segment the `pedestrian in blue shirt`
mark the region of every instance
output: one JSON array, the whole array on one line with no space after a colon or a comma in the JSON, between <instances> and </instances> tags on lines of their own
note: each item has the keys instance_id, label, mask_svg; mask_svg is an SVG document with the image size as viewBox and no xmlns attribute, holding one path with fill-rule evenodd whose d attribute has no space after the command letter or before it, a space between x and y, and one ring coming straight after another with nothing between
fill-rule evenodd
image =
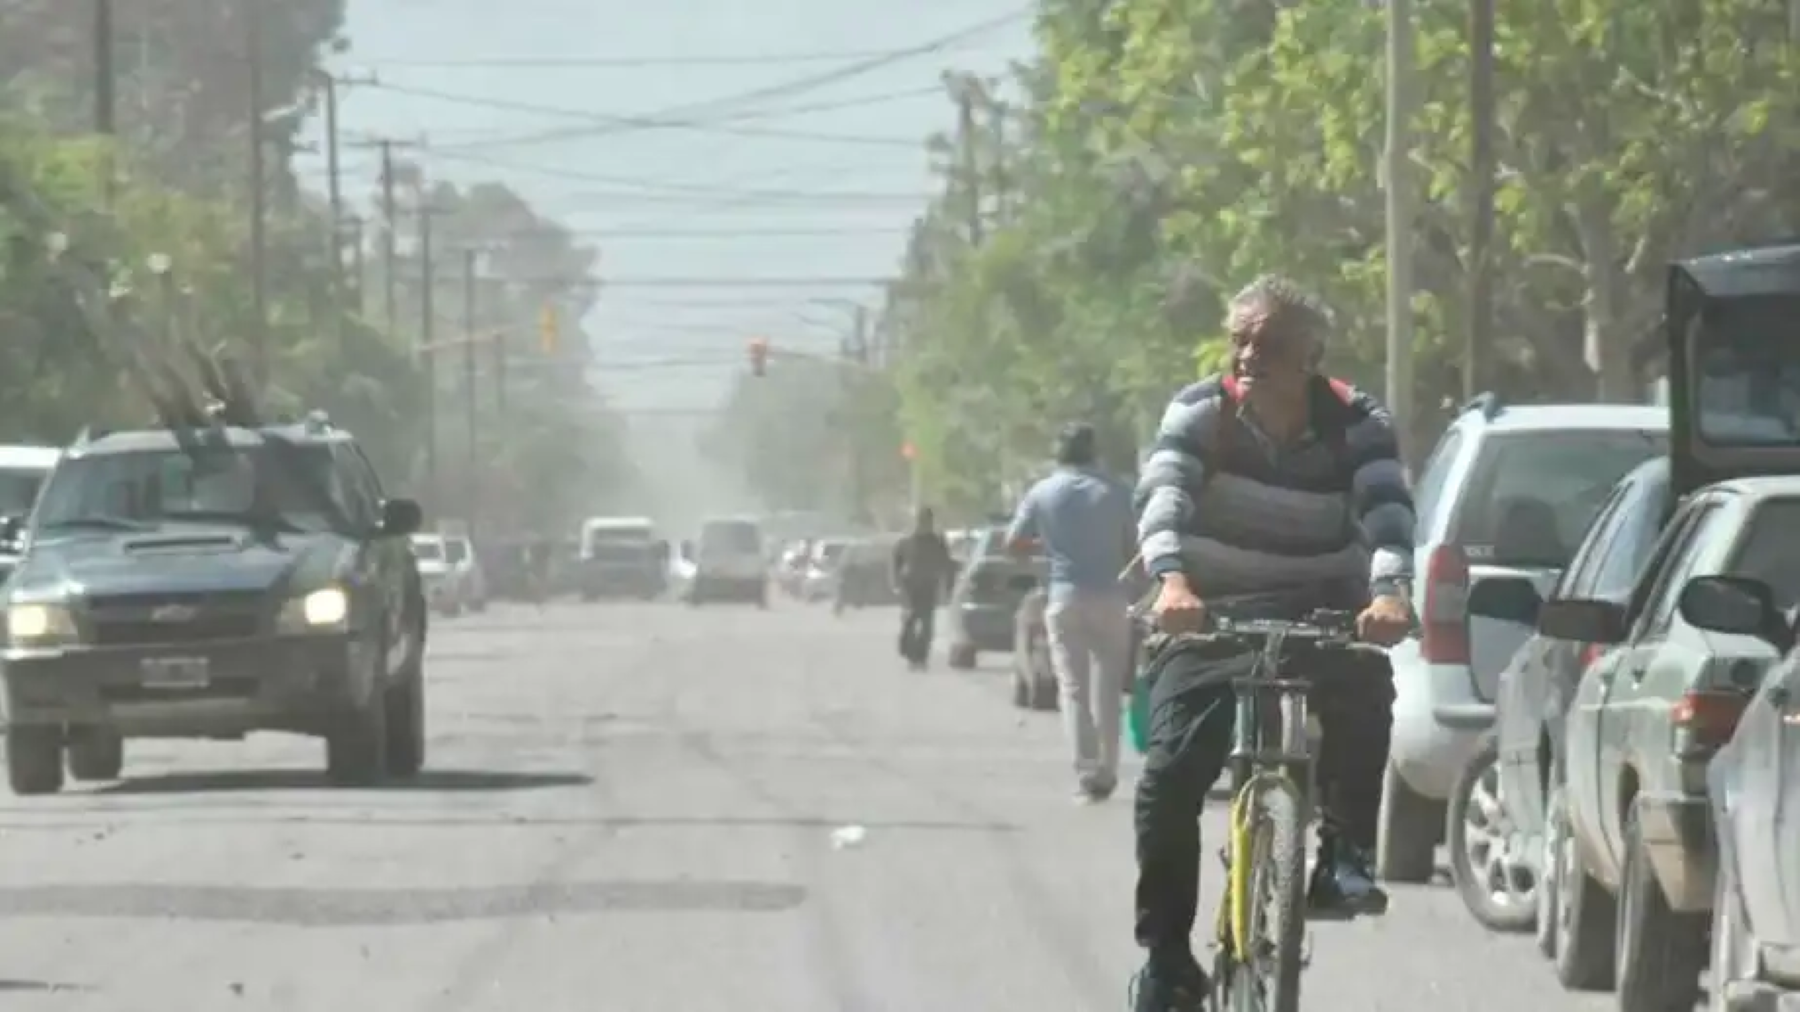
<instances>
[{"instance_id":1,"label":"pedestrian in blue shirt","mask_svg":"<svg viewBox=\"0 0 1800 1012\"><path fill-rule=\"evenodd\" d=\"M1131 490L1098 469L1095 430L1084 423L1066 427L1057 442L1057 471L1036 484L1022 497L1008 534L1009 548L1020 553L1040 544L1049 561L1046 630L1066 734L1073 753L1078 801L1105 801L1117 786L1122 695L1132 663L1132 634L1128 597L1118 579L1135 552L1135 521Z\"/></svg>"}]
</instances>

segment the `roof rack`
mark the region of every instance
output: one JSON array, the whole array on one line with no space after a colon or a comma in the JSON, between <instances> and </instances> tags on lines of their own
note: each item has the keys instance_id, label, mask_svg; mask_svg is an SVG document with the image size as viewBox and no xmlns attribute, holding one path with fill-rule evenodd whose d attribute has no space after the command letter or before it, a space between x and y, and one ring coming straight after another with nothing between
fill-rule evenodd
<instances>
[{"instance_id":1,"label":"roof rack","mask_svg":"<svg viewBox=\"0 0 1800 1012\"><path fill-rule=\"evenodd\" d=\"M1505 406L1498 393L1491 391L1484 391L1468 400L1459 410L1457 414L1465 414L1472 411L1480 411L1485 420L1491 421L1495 418L1504 410Z\"/></svg>"}]
</instances>

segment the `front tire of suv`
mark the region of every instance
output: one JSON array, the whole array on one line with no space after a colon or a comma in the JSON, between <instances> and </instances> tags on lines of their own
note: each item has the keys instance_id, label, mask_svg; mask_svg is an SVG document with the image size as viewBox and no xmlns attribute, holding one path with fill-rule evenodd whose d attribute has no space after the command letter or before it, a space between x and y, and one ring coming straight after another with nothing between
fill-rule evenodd
<instances>
[{"instance_id":1,"label":"front tire of suv","mask_svg":"<svg viewBox=\"0 0 1800 1012\"><path fill-rule=\"evenodd\" d=\"M348 708L334 720L326 735L328 779L340 786L364 787L378 785L387 773L388 692L378 684L361 706Z\"/></svg>"},{"instance_id":2,"label":"front tire of suv","mask_svg":"<svg viewBox=\"0 0 1800 1012\"><path fill-rule=\"evenodd\" d=\"M56 726L14 726L7 729L5 747L9 784L14 794L22 796L47 795L60 791L64 784L63 729Z\"/></svg>"},{"instance_id":3,"label":"front tire of suv","mask_svg":"<svg viewBox=\"0 0 1800 1012\"><path fill-rule=\"evenodd\" d=\"M86 728L71 735L67 745L67 765L69 774L78 781L106 781L119 779L123 766L123 738L115 732L102 728Z\"/></svg>"}]
</instances>

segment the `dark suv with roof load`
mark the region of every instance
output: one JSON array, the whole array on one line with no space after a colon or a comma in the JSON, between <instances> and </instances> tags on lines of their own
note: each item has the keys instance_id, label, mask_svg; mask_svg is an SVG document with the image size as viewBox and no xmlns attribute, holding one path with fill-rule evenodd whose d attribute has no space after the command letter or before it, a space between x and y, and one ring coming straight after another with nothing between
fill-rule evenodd
<instances>
[{"instance_id":1,"label":"dark suv with roof load","mask_svg":"<svg viewBox=\"0 0 1800 1012\"><path fill-rule=\"evenodd\" d=\"M421 523L419 505L386 497L371 465L352 437L316 414L303 425L120 432L87 438L69 448L47 481L29 522L9 521L0 532L24 551L5 598L6 754L10 784L19 795L53 793L63 784L64 753L77 780L114 779L122 769L124 740L131 737L240 738L253 731L277 730L323 737L332 781L365 785L422 768L425 746L423 657L428 617L407 538Z\"/></svg>"}]
</instances>

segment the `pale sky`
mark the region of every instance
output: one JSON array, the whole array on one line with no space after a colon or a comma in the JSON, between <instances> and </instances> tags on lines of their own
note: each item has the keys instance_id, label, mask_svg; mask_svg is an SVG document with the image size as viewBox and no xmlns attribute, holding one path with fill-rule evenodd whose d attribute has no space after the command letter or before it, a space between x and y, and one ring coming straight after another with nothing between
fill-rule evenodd
<instances>
[{"instance_id":1,"label":"pale sky","mask_svg":"<svg viewBox=\"0 0 1800 1012\"><path fill-rule=\"evenodd\" d=\"M846 4L812 0L684 0L667 6L604 0L350 0L350 52L336 64L343 74L376 74L378 86L344 88L341 115L345 136L429 140L422 159L432 176L460 183L496 178L602 246L608 290L586 325L601 359L601 386L624 408L680 409L713 407L743 364L746 340L761 334L778 346L832 354L849 314L841 299L876 303L873 286L822 283L777 287L726 284L755 278L870 279L894 275L909 224L933 188L923 140L954 123L953 108L936 86L947 69L997 76L1031 51L1028 17L932 52L892 57L863 73L856 68L1026 8L1013 0L919 0L911 4ZM373 151L345 150L345 192L359 200L373 192L378 175ZM704 122L696 129L645 129L608 118L677 116ZM702 286L634 287L632 279L705 279ZM322 189L323 158L311 154L300 171ZM779 95L730 102L737 94L795 83ZM631 362L689 360L686 366L646 369ZM734 134L718 128L795 133L811 137ZM557 131L575 135L521 144L523 136ZM512 102L561 112L500 108ZM837 71L842 79L797 86ZM691 113L677 108L727 102Z\"/></svg>"}]
</instances>

